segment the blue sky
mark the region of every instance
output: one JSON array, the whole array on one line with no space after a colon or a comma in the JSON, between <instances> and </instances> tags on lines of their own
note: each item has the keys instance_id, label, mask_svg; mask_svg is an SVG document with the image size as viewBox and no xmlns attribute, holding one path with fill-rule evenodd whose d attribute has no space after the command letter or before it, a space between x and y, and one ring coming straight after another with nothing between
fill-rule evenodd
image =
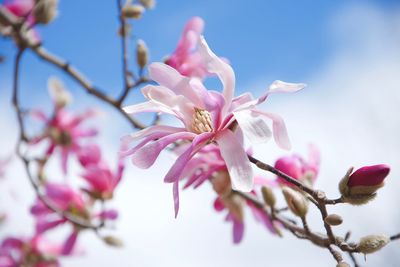
<instances>
[{"instance_id":1,"label":"blue sky","mask_svg":"<svg viewBox=\"0 0 400 267\"><path fill-rule=\"evenodd\" d=\"M156 8L146 13L142 20L134 22L134 38L143 38L151 49L151 60L158 61L174 49L184 24L192 16L197 15L203 17L206 22L205 35L211 47L217 54L229 58L236 72L239 90L253 90L250 88L242 88L260 77L293 81L303 81L319 68L337 49L337 44L327 32L331 26L332 17L342 9L361 2L389 10L399 3L398 1L347 1L342 0L332 1L298 0L300 1L276 0L272 1L256 0L247 3L243 1L212 0L208 1L158 1ZM118 26L115 1L71 0L61 1L59 17L51 25L40 28L40 33L43 37L45 46L51 51L69 60L100 86L112 94L118 89L121 83L120 64L120 42L116 34ZM58 72L29 55L24 62L24 71L30 80L28 86L35 90L45 86L48 76ZM12 56L16 50L9 41L0 40L0 52L7 56ZM1 77L7 77L10 72L12 61L9 57L5 64L0 65ZM134 55L134 46L131 46L131 54Z\"/></svg>"}]
</instances>

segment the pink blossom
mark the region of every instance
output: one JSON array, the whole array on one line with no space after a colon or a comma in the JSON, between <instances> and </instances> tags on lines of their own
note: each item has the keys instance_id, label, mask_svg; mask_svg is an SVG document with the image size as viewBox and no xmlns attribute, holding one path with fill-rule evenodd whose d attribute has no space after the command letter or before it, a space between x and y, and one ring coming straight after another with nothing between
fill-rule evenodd
<instances>
[{"instance_id":1,"label":"pink blossom","mask_svg":"<svg viewBox=\"0 0 400 267\"><path fill-rule=\"evenodd\" d=\"M70 155L80 153L89 153L81 150L90 149L90 148L81 146L81 140L86 138L95 136L97 134L97 130L93 128L83 128L82 126L83 122L89 118L93 117L96 113L93 109L80 114L76 115L62 108L56 108L53 117L47 117L43 112L36 110L32 112L32 116L42 121L46 124L46 129L44 134L34 140L33 143L38 143L44 140L48 140L50 144L47 149L46 154L48 156L52 155L57 147L60 150L62 167L64 173L67 174L68 160Z\"/></svg>"},{"instance_id":2,"label":"pink blossom","mask_svg":"<svg viewBox=\"0 0 400 267\"><path fill-rule=\"evenodd\" d=\"M85 156L81 153L79 158L81 162L85 166L82 176L90 186L87 190L91 193L92 196L103 199L109 199L113 197L113 193L115 189L121 180L124 168L124 164L121 156L118 161L116 171L111 170L107 162L105 161L100 161L101 156L99 150L95 149L95 145L91 149L83 150L92 152L93 157L89 160L89 155Z\"/></svg>"},{"instance_id":3,"label":"pink blossom","mask_svg":"<svg viewBox=\"0 0 400 267\"><path fill-rule=\"evenodd\" d=\"M8 237L3 240L0 246L0 267L17 267L21 266L42 267L56 267L61 266L57 258L62 255L62 246L57 244L53 244L42 238L39 234L31 238L22 238ZM65 255L69 255L72 253L64 254Z\"/></svg>"},{"instance_id":4,"label":"pink blossom","mask_svg":"<svg viewBox=\"0 0 400 267\"><path fill-rule=\"evenodd\" d=\"M1 5L0 3L0 6L4 6L6 10L7 10L14 15L18 17L23 18L27 16L27 22L29 26L33 26L35 22L34 15L30 14L35 4L35 0L5 0L3 4ZM34 29L30 29L27 33L28 38L34 43L39 43L40 41L40 37L36 30ZM8 32L7 31L3 29L4 32ZM11 27L6 27L9 28L11 31ZM1 29L1 24L0 27Z\"/></svg>"},{"instance_id":5,"label":"pink blossom","mask_svg":"<svg viewBox=\"0 0 400 267\"><path fill-rule=\"evenodd\" d=\"M199 17L194 17L189 20L185 26L184 30L176 48L174 52L166 59L165 63L175 69L181 74L185 76L203 78L209 74L200 54L196 49L197 47L198 41L203 31L204 25L204 21Z\"/></svg>"},{"instance_id":6,"label":"pink blossom","mask_svg":"<svg viewBox=\"0 0 400 267\"><path fill-rule=\"evenodd\" d=\"M317 177L319 171L320 159L320 155L319 151L316 146L310 144L308 159L306 160L301 156L297 154L290 155L279 158L275 163L275 168L290 176L295 179L312 184L314 183ZM277 183L284 185L291 186L291 184L282 178L277 175Z\"/></svg>"},{"instance_id":7,"label":"pink blossom","mask_svg":"<svg viewBox=\"0 0 400 267\"><path fill-rule=\"evenodd\" d=\"M149 101L127 107L123 110L130 114L145 112L157 112L175 116L183 123L183 127L176 127L159 125L150 127L123 138L124 144L144 138L141 142L131 149L122 152L123 155L131 155L132 161L135 165L141 168L148 168L153 165L161 151L169 145L179 140L191 141L191 145L179 156L163 180L169 183L174 183L174 191L177 191L179 180L187 163L201 148L211 143L216 143L228 169L234 189L248 192L252 190L253 184L253 171L241 139L237 137L243 132L253 143L260 143L267 142L273 136L279 146L286 149L291 148L285 125L281 117L275 114L261 111L255 108L259 104L265 101L269 94L279 92L294 92L303 88L305 84L293 84L277 81L272 84L264 95L255 100L249 92L234 99L235 79L233 69L210 50L204 38L199 39L199 54L209 72L217 75L223 84L223 93L207 90L199 79L193 79L183 76L170 66L160 63L152 63L149 68L149 76L160 85L149 85L142 88L142 93ZM264 119L272 120L273 132ZM231 129L235 127L236 122L239 126L234 133Z\"/></svg>"},{"instance_id":8,"label":"pink blossom","mask_svg":"<svg viewBox=\"0 0 400 267\"><path fill-rule=\"evenodd\" d=\"M378 164L380 165L365 166L356 170L355 172L350 175L347 185L350 187L361 186L378 186L382 184L385 178L386 178L390 171L390 167L388 165L382 164Z\"/></svg>"}]
</instances>

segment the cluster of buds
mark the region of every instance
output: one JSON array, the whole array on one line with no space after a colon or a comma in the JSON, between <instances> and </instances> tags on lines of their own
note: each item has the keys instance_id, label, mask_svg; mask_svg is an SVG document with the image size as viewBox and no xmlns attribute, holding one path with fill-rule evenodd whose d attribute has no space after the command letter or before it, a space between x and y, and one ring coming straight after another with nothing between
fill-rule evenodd
<instances>
[{"instance_id":1,"label":"cluster of buds","mask_svg":"<svg viewBox=\"0 0 400 267\"><path fill-rule=\"evenodd\" d=\"M355 205L360 205L365 204L372 200L376 197L376 191L381 188L384 184L384 180L390 172L390 167L381 163L380 165L366 166L359 169L354 172L350 169L345 176L339 183L339 190L342 196L343 201Z\"/></svg>"}]
</instances>

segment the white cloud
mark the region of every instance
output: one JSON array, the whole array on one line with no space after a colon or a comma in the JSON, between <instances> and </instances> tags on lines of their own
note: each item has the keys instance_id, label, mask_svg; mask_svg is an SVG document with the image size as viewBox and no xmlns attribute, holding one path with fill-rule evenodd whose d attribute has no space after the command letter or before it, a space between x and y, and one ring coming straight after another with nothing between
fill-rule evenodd
<instances>
[{"instance_id":1,"label":"white cloud","mask_svg":"<svg viewBox=\"0 0 400 267\"><path fill-rule=\"evenodd\" d=\"M338 180L350 165L358 166L384 162L393 166L392 173L376 201L364 207L356 208L342 206L331 209L344 215L345 223L337 229L341 234L351 228L355 238L370 233L393 233L400 231L397 189L400 183L395 179L400 173L400 138L400 122L398 118L400 111L400 51L398 47L400 36L400 10L384 11L371 7L357 5L342 12L335 17L329 33L336 35L339 50L315 75L306 80L309 85L307 91L291 96L273 97L265 107L282 114L286 119L295 150L302 150L311 140L320 146L323 156L321 175L317 185L333 197L337 196L336 187ZM334 265L329 252L314 247L307 242L295 239L288 234L282 239L271 236L248 215L244 242L238 246L231 245L231 226L223 222L223 216L214 212L212 208L213 193L206 186L195 192L189 191L181 193L181 211L178 219L173 219L172 188L162 182L162 178L172 161L164 153L152 169L143 171L129 167L114 204L120 209L122 216L117 225L116 235L123 238L126 244L125 248L118 250L108 248L88 232L80 241L87 250L87 257L65 260L66 264L77 266L150 266L279 266L290 266L305 265L309 266ZM395 266L400 259L395 257L398 244L392 244L380 253L369 256L365 266ZM14 115L0 117L1 125L5 125L7 130L0 133L0 144L8 150L12 149L10 140L15 140ZM27 213L19 207L12 215L13 221L4 230L12 232L24 232L28 227L24 221L17 219ZM270 144L256 150L255 154L270 162L278 155L283 153ZM11 183L22 190L30 191L18 164L14 164L10 173L18 176ZM317 213L312 216L311 225L322 230ZM112 143L107 151L116 151L116 146ZM3 104L1 114L10 114ZM112 129L104 136L111 137ZM28 204L30 197L21 202ZM106 122L114 118L105 118Z\"/></svg>"}]
</instances>

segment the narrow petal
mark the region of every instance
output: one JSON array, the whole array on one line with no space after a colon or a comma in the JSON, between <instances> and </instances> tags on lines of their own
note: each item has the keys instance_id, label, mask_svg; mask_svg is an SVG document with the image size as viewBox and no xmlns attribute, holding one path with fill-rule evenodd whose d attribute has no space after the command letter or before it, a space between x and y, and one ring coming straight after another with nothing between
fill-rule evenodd
<instances>
[{"instance_id":1,"label":"narrow petal","mask_svg":"<svg viewBox=\"0 0 400 267\"><path fill-rule=\"evenodd\" d=\"M208 46L207 42L205 41L204 37L200 37L199 51L203 58L205 62L208 72L213 73L217 75L221 81L223 85L223 93L225 100L225 105L223 113L225 113L229 107L232 101L234 93L235 85L235 75L233 70L230 65L225 62L215 55Z\"/></svg>"},{"instance_id":2,"label":"narrow petal","mask_svg":"<svg viewBox=\"0 0 400 267\"><path fill-rule=\"evenodd\" d=\"M153 165L153 164L159 155L162 150L167 146L177 140L181 140L183 139L188 140L195 138L196 134L189 132L177 132L179 133L174 133L166 136L155 141L149 144L144 146L135 152L132 156L132 161L137 167L146 169Z\"/></svg>"},{"instance_id":3,"label":"narrow petal","mask_svg":"<svg viewBox=\"0 0 400 267\"><path fill-rule=\"evenodd\" d=\"M152 101L147 101L149 102L145 102L133 105L127 106L122 108L124 112L125 112L129 114L134 114L146 112L159 112L174 115L174 112L169 108Z\"/></svg>"},{"instance_id":4,"label":"narrow petal","mask_svg":"<svg viewBox=\"0 0 400 267\"><path fill-rule=\"evenodd\" d=\"M220 148L222 158L225 160L231 179L233 189L246 192L250 192L253 187L253 171L250 162L246 153L241 145L230 130L224 130L216 139L216 140Z\"/></svg>"},{"instance_id":5,"label":"narrow petal","mask_svg":"<svg viewBox=\"0 0 400 267\"><path fill-rule=\"evenodd\" d=\"M174 205L175 217L176 219L179 211L179 180L178 180L173 183L173 193Z\"/></svg>"},{"instance_id":6,"label":"narrow petal","mask_svg":"<svg viewBox=\"0 0 400 267\"><path fill-rule=\"evenodd\" d=\"M188 149L181 154L177 159L166 175L164 179L164 182L169 183L175 182L176 180L181 179L180 178L185 167L188 162L193 156L203 145L203 143L207 141L212 135L212 133L202 133L204 134L197 135Z\"/></svg>"},{"instance_id":7,"label":"narrow petal","mask_svg":"<svg viewBox=\"0 0 400 267\"><path fill-rule=\"evenodd\" d=\"M291 83L280 81L281 80L276 80L269 86L269 90L267 90L271 93L290 93L299 91L306 87L306 84L302 83Z\"/></svg>"},{"instance_id":8,"label":"narrow petal","mask_svg":"<svg viewBox=\"0 0 400 267\"><path fill-rule=\"evenodd\" d=\"M62 255L70 255L76 243L79 232L80 231L74 230L73 232L68 238L65 242L62 249Z\"/></svg>"},{"instance_id":9,"label":"narrow petal","mask_svg":"<svg viewBox=\"0 0 400 267\"><path fill-rule=\"evenodd\" d=\"M241 110L243 111L234 112L234 116L239 124L240 128L249 140L254 144L265 143L269 141L272 135L272 133L267 124L261 116L255 113L250 110Z\"/></svg>"},{"instance_id":10,"label":"narrow petal","mask_svg":"<svg viewBox=\"0 0 400 267\"><path fill-rule=\"evenodd\" d=\"M122 144L123 142L123 146L142 138L150 135L157 132L172 133L181 132L185 131L185 128L174 127L170 126L158 125L154 125L156 126L151 126L139 131L137 131L132 134L125 136L124 135L121 139Z\"/></svg>"},{"instance_id":11,"label":"narrow petal","mask_svg":"<svg viewBox=\"0 0 400 267\"><path fill-rule=\"evenodd\" d=\"M273 122L273 133L274 139L278 146L283 149L287 150L291 150L291 145L288 134L286 126L284 122L283 118L278 115L273 113L265 112L253 109L252 112L255 113L262 115L272 120Z\"/></svg>"}]
</instances>

